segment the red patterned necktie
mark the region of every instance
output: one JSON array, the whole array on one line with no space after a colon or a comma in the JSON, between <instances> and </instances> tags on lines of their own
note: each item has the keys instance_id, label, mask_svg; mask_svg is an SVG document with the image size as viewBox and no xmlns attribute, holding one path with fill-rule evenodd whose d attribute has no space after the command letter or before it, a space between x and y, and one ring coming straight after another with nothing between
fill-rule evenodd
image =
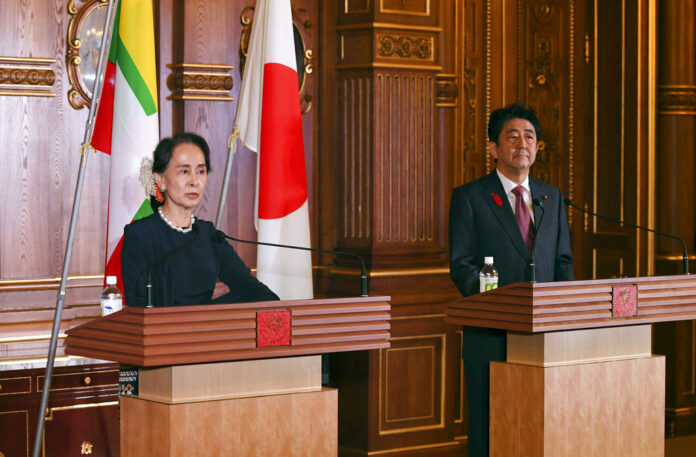
<instances>
[{"instance_id":1,"label":"red patterned necktie","mask_svg":"<svg viewBox=\"0 0 696 457\"><path fill-rule=\"evenodd\" d=\"M531 221L531 218L528 207L524 200L524 187L519 185L511 190L515 195L516 199L515 206L515 216L524 240L528 251L531 253L534 237L534 232Z\"/></svg>"}]
</instances>

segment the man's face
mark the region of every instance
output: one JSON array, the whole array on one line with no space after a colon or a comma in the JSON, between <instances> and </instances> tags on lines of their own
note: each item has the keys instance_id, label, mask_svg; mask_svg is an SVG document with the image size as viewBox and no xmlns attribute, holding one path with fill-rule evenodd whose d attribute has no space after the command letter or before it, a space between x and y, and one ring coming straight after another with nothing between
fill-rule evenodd
<instances>
[{"instance_id":1,"label":"man's face","mask_svg":"<svg viewBox=\"0 0 696 457\"><path fill-rule=\"evenodd\" d=\"M514 118L507 121L504 125L498 139L498 143L493 142L489 143L491 154L494 158L498 160L497 167L505 176L514 181L520 183L527 177L530 168L533 164L535 160L538 147L537 142L536 133L532 124L527 120L518 118Z\"/></svg>"}]
</instances>

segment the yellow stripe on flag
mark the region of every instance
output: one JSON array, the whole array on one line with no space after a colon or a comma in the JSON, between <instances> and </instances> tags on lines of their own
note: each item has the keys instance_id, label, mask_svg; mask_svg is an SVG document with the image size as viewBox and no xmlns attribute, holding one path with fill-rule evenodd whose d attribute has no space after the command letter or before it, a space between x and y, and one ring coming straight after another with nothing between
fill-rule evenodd
<instances>
[{"instance_id":1,"label":"yellow stripe on flag","mask_svg":"<svg viewBox=\"0 0 696 457\"><path fill-rule=\"evenodd\" d=\"M151 95L156 106L158 106L156 73L156 59L154 45L154 36L152 0L121 0L121 11L119 33L122 42L133 60Z\"/></svg>"}]
</instances>

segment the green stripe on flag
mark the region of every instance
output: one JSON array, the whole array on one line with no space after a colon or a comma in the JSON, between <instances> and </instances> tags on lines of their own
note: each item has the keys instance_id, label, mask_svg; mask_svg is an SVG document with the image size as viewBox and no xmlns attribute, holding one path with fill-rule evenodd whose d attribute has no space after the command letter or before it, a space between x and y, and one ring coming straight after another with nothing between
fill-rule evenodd
<instances>
[{"instance_id":1,"label":"green stripe on flag","mask_svg":"<svg viewBox=\"0 0 696 457\"><path fill-rule=\"evenodd\" d=\"M138 210L133 218L133 221L141 219L153 214L153 211L149 199L145 199Z\"/></svg>"},{"instance_id":2,"label":"green stripe on flag","mask_svg":"<svg viewBox=\"0 0 696 457\"><path fill-rule=\"evenodd\" d=\"M157 112L157 108L154 99L138 69L119 36L118 39L118 51L117 64L135 95L147 116L149 116Z\"/></svg>"},{"instance_id":3,"label":"green stripe on flag","mask_svg":"<svg viewBox=\"0 0 696 457\"><path fill-rule=\"evenodd\" d=\"M113 23L111 43L109 48L108 61L116 65L116 58L119 44L118 33L120 21L121 2L117 0L117 5L115 13L114 23Z\"/></svg>"}]
</instances>

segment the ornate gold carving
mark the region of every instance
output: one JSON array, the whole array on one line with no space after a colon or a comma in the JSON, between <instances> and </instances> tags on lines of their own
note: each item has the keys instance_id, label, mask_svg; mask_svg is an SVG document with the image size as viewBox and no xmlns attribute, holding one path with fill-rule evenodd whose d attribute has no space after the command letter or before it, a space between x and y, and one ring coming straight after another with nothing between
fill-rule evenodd
<instances>
[{"instance_id":1,"label":"ornate gold carving","mask_svg":"<svg viewBox=\"0 0 696 457\"><path fill-rule=\"evenodd\" d=\"M570 0L569 5L569 76L568 85L569 83L568 107L568 198L574 199L574 102L575 93L574 89L575 49L574 45L575 41L575 0ZM570 228L572 231L574 218L571 211L568 211L568 219Z\"/></svg>"},{"instance_id":2,"label":"ornate gold carving","mask_svg":"<svg viewBox=\"0 0 696 457\"><path fill-rule=\"evenodd\" d=\"M430 26L384 22L362 22L364 23L345 24L336 26L335 29L340 31L347 30L378 29L392 29L411 32L415 31L422 32L442 32L443 28L439 26Z\"/></svg>"},{"instance_id":3,"label":"ornate gold carving","mask_svg":"<svg viewBox=\"0 0 696 457\"><path fill-rule=\"evenodd\" d=\"M67 411L71 410L93 408L98 407L102 407L115 406L119 405L119 401L108 401L110 402L95 403L83 404L79 404L68 406L56 407L50 408L46 408L46 412L45 421L53 421L53 413L57 411Z\"/></svg>"},{"instance_id":4,"label":"ornate gold carving","mask_svg":"<svg viewBox=\"0 0 696 457\"><path fill-rule=\"evenodd\" d=\"M465 163L466 158L476 153L476 126L477 102L476 69L465 67L463 71L463 82L462 86L463 92L463 117L462 136L463 148L462 163ZM458 166L456 172L461 178L456 181L454 185L460 185L467 181L467 175L465 167Z\"/></svg>"},{"instance_id":5,"label":"ornate gold carving","mask_svg":"<svg viewBox=\"0 0 696 457\"><path fill-rule=\"evenodd\" d=\"M81 444L81 454L84 455L91 455L93 450L93 445L91 442L87 441L83 441Z\"/></svg>"},{"instance_id":6,"label":"ornate gold carving","mask_svg":"<svg viewBox=\"0 0 696 457\"><path fill-rule=\"evenodd\" d=\"M430 0L380 0L379 13L386 13L403 15L430 16Z\"/></svg>"},{"instance_id":7,"label":"ornate gold carving","mask_svg":"<svg viewBox=\"0 0 696 457\"><path fill-rule=\"evenodd\" d=\"M369 69L392 69L411 70L434 71L441 71L443 66L437 65L423 65L415 64L397 63L375 62L371 62L368 63L336 65L335 69L342 70Z\"/></svg>"},{"instance_id":8,"label":"ornate gold carving","mask_svg":"<svg viewBox=\"0 0 696 457\"><path fill-rule=\"evenodd\" d=\"M659 114L686 114L691 115L696 114L696 86L684 85L659 85L658 102Z\"/></svg>"},{"instance_id":9,"label":"ornate gold carving","mask_svg":"<svg viewBox=\"0 0 696 457\"><path fill-rule=\"evenodd\" d=\"M55 96L52 87L55 82L56 76L54 71L50 66L56 62L56 59L10 57L0 57L0 95L31 96L36 96L51 97Z\"/></svg>"},{"instance_id":10,"label":"ornate gold carving","mask_svg":"<svg viewBox=\"0 0 696 457\"><path fill-rule=\"evenodd\" d=\"M369 12L369 7L370 3L369 0L344 0L344 14L351 14L364 13Z\"/></svg>"},{"instance_id":11,"label":"ornate gold carving","mask_svg":"<svg viewBox=\"0 0 696 457\"><path fill-rule=\"evenodd\" d=\"M307 39L308 31L312 29L312 24L305 9L296 9L292 8L294 38L296 51L301 50L303 57L302 62L296 62L298 75L300 96L300 106L302 114L306 114L312 109L313 96L309 93L307 81L311 76L314 70L314 54L312 49L307 47ZM240 48L239 52L240 60L240 74L243 75L251 33L251 29L253 25L253 17L254 7L249 6L244 8L240 14L240 21L243 26L240 42ZM346 8L348 8L348 0L346 0Z\"/></svg>"},{"instance_id":12,"label":"ornate gold carving","mask_svg":"<svg viewBox=\"0 0 696 457\"><path fill-rule=\"evenodd\" d=\"M68 77L71 87L68 92L68 100L73 108L80 109L91 104L93 86L95 81L97 68L106 9L108 0L69 0L68 10L71 16L68 26L67 39L68 46L66 54L66 61L68 72ZM87 49L82 49L85 44Z\"/></svg>"},{"instance_id":13,"label":"ornate gold carving","mask_svg":"<svg viewBox=\"0 0 696 457\"><path fill-rule=\"evenodd\" d=\"M485 118L490 119L492 85L492 69L491 71L492 62L492 0L486 0L485 15ZM485 156L485 168L487 174L491 171L491 156L488 152Z\"/></svg>"},{"instance_id":14,"label":"ornate gold carving","mask_svg":"<svg viewBox=\"0 0 696 457\"><path fill-rule=\"evenodd\" d=\"M458 83L456 75L452 74L438 74L436 78L436 106L441 107L456 107L456 100L458 96Z\"/></svg>"},{"instance_id":15,"label":"ornate gold carving","mask_svg":"<svg viewBox=\"0 0 696 457\"><path fill-rule=\"evenodd\" d=\"M414 59L427 60L433 60L433 53L434 41L433 37L417 37L397 35L388 35L379 33L376 35L377 47L377 51L380 56L386 58Z\"/></svg>"},{"instance_id":16,"label":"ornate gold carving","mask_svg":"<svg viewBox=\"0 0 696 457\"><path fill-rule=\"evenodd\" d=\"M552 10L550 5L548 4L539 4L535 10L537 18L537 19L542 20L547 19L550 17L551 13Z\"/></svg>"},{"instance_id":17,"label":"ornate gold carving","mask_svg":"<svg viewBox=\"0 0 696 457\"><path fill-rule=\"evenodd\" d=\"M182 63L166 65L173 71L167 78L167 86L172 92L168 99L173 100L195 100L228 101L235 100L229 93L233 86L233 78L229 72L235 67L231 65Z\"/></svg>"}]
</instances>

